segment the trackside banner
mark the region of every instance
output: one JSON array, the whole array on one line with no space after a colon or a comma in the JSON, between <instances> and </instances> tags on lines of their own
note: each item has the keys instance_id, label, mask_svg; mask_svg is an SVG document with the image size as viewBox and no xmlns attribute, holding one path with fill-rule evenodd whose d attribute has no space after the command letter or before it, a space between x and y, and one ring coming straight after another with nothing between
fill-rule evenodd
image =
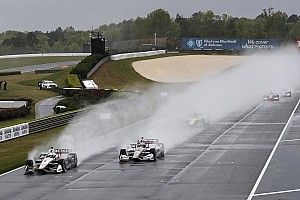
<instances>
[{"instance_id":1,"label":"trackside banner","mask_svg":"<svg viewBox=\"0 0 300 200\"><path fill-rule=\"evenodd\" d=\"M281 40L275 39L227 39L205 38L184 38L183 37L181 46L183 50L236 50L240 51L241 50L262 49L273 49L280 46L281 42Z\"/></svg>"},{"instance_id":2,"label":"trackside banner","mask_svg":"<svg viewBox=\"0 0 300 200\"><path fill-rule=\"evenodd\" d=\"M4 141L5 141L9 140L29 134L29 124L27 123L23 123L25 124L21 124L9 127L3 128L0 129L0 143Z\"/></svg>"}]
</instances>

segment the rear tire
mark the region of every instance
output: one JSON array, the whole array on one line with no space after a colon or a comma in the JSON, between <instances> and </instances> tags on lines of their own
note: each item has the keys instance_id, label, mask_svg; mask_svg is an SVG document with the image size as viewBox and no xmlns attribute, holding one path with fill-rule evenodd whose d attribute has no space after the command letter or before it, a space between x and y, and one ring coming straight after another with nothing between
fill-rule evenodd
<instances>
[{"instance_id":1,"label":"rear tire","mask_svg":"<svg viewBox=\"0 0 300 200\"><path fill-rule=\"evenodd\" d=\"M157 158L156 155L157 157L156 153L156 149L152 148L151 150L150 148L150 153L154 154L153 155L153 161L155 162Z\"/></svg>"}]
</instances>

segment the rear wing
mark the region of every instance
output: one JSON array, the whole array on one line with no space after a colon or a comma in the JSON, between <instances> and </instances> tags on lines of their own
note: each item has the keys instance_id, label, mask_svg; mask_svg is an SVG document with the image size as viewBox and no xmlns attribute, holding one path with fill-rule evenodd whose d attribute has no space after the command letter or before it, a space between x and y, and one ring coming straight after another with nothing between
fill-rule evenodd
<instances>
[{"instance_id":1,"label":"rear wing","mask_svg":"<svg viewBox=\"0 0 300 200\"><path fill-rule=\"evenodd\" d=\"M158 143L158 139L144 139L140 142L144 142L146 144L154 144Z\"/></svg>"},{"instance_id":2,"label":"rear wing","mask_svg":"<svg viewBox=\"0 0 300 200\"><path fill-rule=\"evenodd\" d=\"M68 154L73 150L69 149L54 149L54 152L57 154Z\"/></svg>"}]
</instances>

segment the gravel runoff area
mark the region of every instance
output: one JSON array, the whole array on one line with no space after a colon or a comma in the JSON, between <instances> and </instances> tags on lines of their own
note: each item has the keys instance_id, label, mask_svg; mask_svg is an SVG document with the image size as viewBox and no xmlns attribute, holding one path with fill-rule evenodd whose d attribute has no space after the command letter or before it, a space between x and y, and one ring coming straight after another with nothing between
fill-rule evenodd
<instances>
[{"instance_id":1,"label":"gravel runoff area","mask_svg":"<svg viewBox=\"0 0 300 200\"><path fill-rule=\"evenodd\" d=\"M193 82L198 81L205 76L220 72L228 68L241 63L245 57L245 56L214 55L188 55L186 56L177 56L146 60L134 62L132 65L136 72L145 77L151 80L159 82Z\"/></svg>"}]
</instances>

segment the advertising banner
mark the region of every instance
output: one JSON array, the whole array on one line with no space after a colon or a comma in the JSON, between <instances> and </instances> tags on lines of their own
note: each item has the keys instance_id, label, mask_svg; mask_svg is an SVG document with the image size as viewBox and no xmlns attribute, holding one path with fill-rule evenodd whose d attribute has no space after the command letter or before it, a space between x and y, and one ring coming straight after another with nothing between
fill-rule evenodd
<instances>
[{"instance_id":1,"label":"advertising banner","mask_svg":"<svg viewBox=\"0 0 300 200\"><path fill-rule=\"evenodd\" d=\"M281 42L280 40L276 39L229 39L201 38L183 38L182 41L182 49L185 50L234 50L241 51L239 50L262 49L272 49L280 46Z\"/></svg>"},{"instance_id":2,"label":"advertising banner","mask_svg":"<svg viewBox=\"0 0 300 200\"><path fill-rule=\"evenodd\" d=\"M0 129L0 142L6 141L9 140L29 134L29 124L27 123L23 123L25 124L21 124L9 127L3 128Z\"/></svg>"}]
</instances>

